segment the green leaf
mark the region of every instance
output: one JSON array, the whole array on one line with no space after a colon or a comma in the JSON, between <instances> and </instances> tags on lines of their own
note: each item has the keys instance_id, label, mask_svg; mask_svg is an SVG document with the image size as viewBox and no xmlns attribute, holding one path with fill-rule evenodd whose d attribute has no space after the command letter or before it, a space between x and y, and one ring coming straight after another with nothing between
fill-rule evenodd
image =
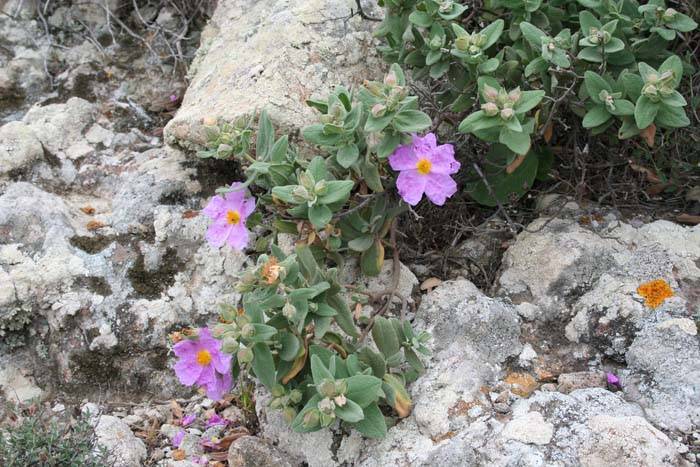
<instances>
[{"instance_id":1,"label":"green leaf","mask_svg":"<svg viewBox=\"0 0 700 467\"><path fill-rule=\"evenodd\" d=\"M288 136L284 135L277 140L273 146L270 153L270 158L272 162L280 163L284 161L286 157L288 150Z\"/></svg>"},{"instance_id":2,"label":"green leaf","mask_svg":"<svg viewBox=\"0 0 700 467\"><path fill-rule=\"evenodd\" d=\"M424 365L416 353L412 349L408 348L404 348L404 352L406 359L413 369L415 369L420 375L426 370Z\"/></svg>"},{"instance_id":3,"label":"green leaf","mask_svg":"<svg viewBox=\"0 0 700 467\"><path fill-rule=\"evenodd\" d=\"M604 47L606 54L610 54L624 50L625 46L624 42L620 38L612 37L608 43Z\"/></svg>"},{"instance_id":4,"label":"green leaf","mask_svg":"<svg viewBox=\"0 0 700 467\"><path fill-rule=\"evenodd\" d=\"M449 61L445 60L434 64L430 67L429 76L434 79L438 79L444 75L448 70L450 65Z\"/></svg>"},{"instance_id":5,"label":"green leaf","mask_svg":"<svg viewBox=\"0 0 700 467\"><path fill-rule=\"evenodd\" d=\"M586 47L581 49L577 56L577 58L591 62L598 63L602 63L602 56L598 48L592 47Z\"/></svg>"},{"instance_id":6,"label":"green leaf","mask_svg":"<svg viewBox=\"0 0 700 467\"><path fill-rule=\"evenodd\" d=\"M383 159L387 157L393 153L396 148L400 143L401 139L401 135L398 133L385 133L383 137L376 150L378 158Z\"/></svg>"},{"instance_id":7,"label":"green leaf","mask_svg":"<svg viewBox=\"0 0 700 467\"><path fill-rule=\"evenodd\" d=\"M421 131L429 127L432 123L432 121L428 115L418 110L403 110L396 114L392 122L393 125L396 130L407 133L412 133Z\"/></svg>"},{"instance_id":8,"label":"green leaf","mask_svg":"<svg viewBox=\"0 0 700 467\"><path fill-rule=\"evenodd\" d=\"M409 21L414 24L420 27L427 28L431 26L433 22L432 16L422 11L414 10L409 16Z\"/></svg>"},{"instance_id":9,"label":"green leaf","mask_svg":"<svg viewBox=\"0 0 700 467\"><path fill-rule=\"evenodd\" d=\"M380 239L376 239L370 248L363 252L360 259L362 272L368 276L377 276L381 271L384 261L384 247Z\"/></svg>"},{"instance_id":10,"label":"green leaf","mask_svg":"<svg viewBox=\"0 0 700 467\"><path fill-rule=\"evenodd\" d=\"M365 127L365 132L377 132L381 131L388 126L394 117L394 115L390 113L381 117L375 117L371 114L369 114Z\"/></svg>"},{"instance_id":11,"label":"green leaf","mask_svg":"<svg viewBox=\"0 0 700 467\"><path fill-rule=\"evenodd\" d=\"M387 430L385 418L378 407L376 403L375 404L371 404L364 408L364 419L354 425L354 428L358 430L363 436L370 438L385 438Z\"/></svg>"},{"instance_id":12,"label":"green leaf","mask_svg":"<svg viewBox=\"0 0 700 467\"><path fill-rule=\"evenodd\" d=\"M374 241L374 237L370 235L364 235L353 239L348 242L348 246L351 250L359 252L363 252L371 247Z\"/></svg>"},{"instance_id":13,"label":"green leaf","mask_svg":"<svg viewBox=\"0 0 700 467\"><path fill-rule=\"evenodd\" d=\"M327 190L326 194L318 197L318 202L322 204L332 204L346 200L354 186L354 182L351 180L335 180L335 181L326 181Z\"/></svg>"},{"instance_id":14,"label":"green leaf","mask_svg":"<svg viewBox=\"0 0 700 467\"><path fill-rule=\"evenodd\" d=\"M256 144L256 156L261 160L266 160L270 154L274 141L274 130L270 119L266 111L264 109L259 116L258 128Z\"/></svg>"},{"instance_id":15,"label":"green leaf","mask_svg":"<svg viewBox=\"0 0 700 467\"><path fill-rule=\"evenodd\" d=\"M595 72L589 71L584 72L584 85L589 96L595 103L600 104L604 103L599 98L600 93L604 90L610 93L614 92L608 82Z\"/></svg>"},{"instance_id":16,"label":"green leaf","mask_svg":"<svg viewBox=\"0 0 700 467\"><path fill-rule=\"evenodd\" d=\"M499 203L509 203L514 199L521 197L529 188L532 184L538 171L538 155L532 151L528 153L522 163L509 175L505 169L513 157L513 153L501 144L494 144L486 155L485 174L489 183L489 187L481 180L475 183L468 184L466 188L471 197L481 204L488 206L495 206Z\"/></svg>"},{"instance_id":17,"label":"green leaf","mask_svg":"<svg viewBox=\"0 0 700 467\"><path fill-rule=\"evenodd\" d=\"M505 24L503 19L499 19L488 25L488 26L481 30L481 34L486 35L486 41L481 47L482 50L486 50L494 44L498 40L502 33L504 28L504 24Z\"/></svg>"},{"instance_id":18,"label":"green leaf","mask_svg":"<svg viewBox=\"0 0 700 467\"><path fill-rule=\"evenodd\" d=\"M503 126L499 134L499 142L507 146L511 150L517 154L525 154L530 150L531 140L529 134L522 132L515 132Z\"/></svg>"},{"instance_id":19,"label":"green leaf","mask_svg":"<svg viewBox=\"0 0 700 467\"><path fill-rule=\"evenodd\" d=\"M339 165L346 169L353 165L357 160L359 156L359 150L356 144L352 143L354 144L347 145L340 148L337 153L336 159Z\"/></svg>"},{"instance_id":20,"label":"green leaf","mask_svg":"<svg viewBox=\"0 0 700 467\"><path fill-rule=\"evenodd\" d=\"M683 68L682 63L679 57L675 55L672 55L665 60L659 67L659 73L663 73L667 71L671 71L674 78L672 82L672 87L675 88L680 84L683 72Z\"/></svg>"},{"instance_id":21,"label":"green leaf","mask_svg":"<svg viewBox=\"0 0 700 467\"><path fill-rule=\"evenodd\" d=\"M535 73L542 73L546 71L548 67L548 63L541 57L537 57L529 62L524 71L526 77L528 77Z\"/></svg>"},{"instance_id":22,"label":"green leaf","mask_svg":"<svg viewBox=\"0 0 700 467\"><path fill-rule=\"evenodd\" d=\"M308 216L310 221L316 229L320 229L324 228L332 219L332 211L325 205L317 203L310 207L308 211Z\"/></svg>"},{"instance_id":23,"label":"green leaf","mask_svg":"<svg viewBox=\"0 0 700 467\"><path fill-rule=\"evenodd\" d=\"M545 91L541 90L536 90L534 91L523 91L520 98L514 106L513 109L516 114L521 114L526 112L530 110L539 104L545 95Z\"/></svg>"},{"instance_id":24,"label":"green leaf","mask_svg":"<svg viewBox=\"0 0 700 467\"><path fill-rule=\"evenodd\" d=\"M368 347L362 347L358 353L359 359L370 367L374 375L379 378L383 377L386 371L386 361L380 353L374 351Z\"/></svg>"},{"instance_id":25,"label":"green leaf","mask_svg":"<svg viewBox=\"0 0 700 467\"><path fill-rule=\"evenodd\" d=\"M615 109L613 110L607 110L612 114L616 116L620 116L633 115L634 113L634 104L628 100L622 99L614 99L614 103Z\"/></svg>"},{"instance_id":26,"label":"green leaf","mask_svg":"<svg viewBox=\"0 0 700 467\"><path fill-rule=\"evenodd\" d=\"M500 62L497 58L491 58L486 61L478 65L477 69L480 73L485 74L491 73L495 71L498 67Z\"/></svg>"},{"instance_id":27,"label":"green leaf","mask_svg":"<svg viewBox=\"0 0 700 467\"><path fill-rule=\"evenodd\" d=\"M337 311L337 315L335 317L336 322L343 331L350 336L356 338L360 336L359 332L358 332L353 320L352 314L344 299L337 294L326 296L327 303Z\"/></svg>"},{"instance_id":28,"label":"green leaf","mask_svg":"<svg viewBox=\"0 0 700 467\"><path fill-rule=\"evenodd\" d=\"M377 377L369 375L355 375L346 379L347 387L346 397L352 400L361 407L364 408L378 400L379 396L379 391L382 385L382 381Z\"/></svg>"},{"instance_id":29,"label":"green leaf","mask_svg":"<svg viewBox=\"0 0 700 467\"><path fill-rule=\"evenodd\" d=\"M648 98L643 95L636 102L634 114L636 124L640 129L644 129L653 123L659 108L659 104L653 102Z\"/></svg>"},{"instance_id":30,"label":"green leaf","mask_svg":"<svg viewBox=\"0 0 700 467\"><path fill-rule=\"evenodd\" d=\"M378 349L380 350L386 359L390 358L399 352L400 348L400 343L393 326L389 320L381 316L376 318L372 331L372 336Z\"/></svg>"},{"instance_id":31,"label":"green leaf","mask_svg":"<svg viewBox=\"0 0 700 467\"><path fill-rule=\"evenodd\" d=\"M664 104L660 105L655 120L658 125L667 128L678 128L687 126L691 123L682 107L673 107L669 106Z\"/></svg>"},{"instance_id":32,"label":"green leaf","mask_svg":"<svg viewBox=\"0 0 700 467\"><path fill-rule=\"evenodd\" d=\"M497 116L488 116L482 111L480 110L473 113L466 117L460 124L458 128L459 131L465 133L474 133L474 132L503 125L503 121Z\"/></svg>"},{"instance_id":33,"label":"green leaf","mask_svg":"<svg viewBox=\"0 0 700 467\"><path fill-rule=\"evenodd\" d=\"M324 364L318 355L312 354L311 357L311 365L312 377L314 385L319 386L325 379L335 380L334 375L330 371Z\"/></svg>"},{"instance_id":34,"label":"green leaf","mask_svg":"<svg viewBox=\"0 0 700 467\"><path fill-rule=\"evenodd\" d=\"M292 194L293 190L298 186L296 185L288 185L284 186L279 186L273 187L272 192L273 197L277 198L285 203L290 204L296 204L295 198Z\"/></svg>"},{"instance_id":35,"label":"green leaf","mask_svg":"<svg viewBox=\"0 0 700 467\"><path fill-rule=\"evenodd\" d=\"M639 72L644 82L648 82L653 75L659 75L659 73L653 68L644 62L638 62L638 68Z\"/></svg>"},{"instance_id":36,"label":"green leaf","mask_svg":"<svg viewBox=\"0 0 700 467\"><path fill-rule=\"evenodd\" d=\"M586 10L582 10L579 14L579 19L581 30L584 34L584 35L588 36L591 28L602 29L602 24L591 12Z\"/></svg>"},{"instance_id":37,"label":"green leaf","mask_svg":"<svg viewBox=\"0 0 700 467\"><path fill-rule=\"evenodd\" d=\"M612 116L603 105L595 105L586 113L583 119L582 126L585 128L591 128L596 127L603 124L609 120Z\"/></svg>"},{"instance_id":38,"label":"green leaf","mask_svg":"<svg viewBox=\"0 0 700 467\"><path fill-rule=\"evenodd\" d=\"M663 104L673 107L682 107L688 104L685 99L679 92L674 90L672 94L666 97L662 97Z\"/></svg>"},{"instance_id":39,"label":"green leaf","mask_svg":"<svg viewBox=\"0 0 700 467\"><path fill-rule=\"evenodd\" d=\"M302 133L304 140L312 144L323 146L335 146L340 140L342 135L334 134L326 134L323 124L315 124L305 127L302 131Z\"/></svg>"},{"instance_id":40,"label":"green leaf","mask_svg":"<svg viewBox=\"0 0 700 467\"><path fill-rule=\"evenodd\" d=\"M689 32L695 29L698 25L693 19L686 15L679 12L676 12L672 20L666 23L666 25L678 31L683 32Z\"/></svg>"},{"instance_id":41,"label":"green leaf","mask_svg":"<svg viewBox=\"0 0 700 467\"><path fill-rule=\"evenodd\" d=\"M534 50L539 50L542 44L542 39L549 39L549 36L545 32L528 22L522 22L519 27L523 34L523 37L536 49Z\"/></svg>"},{"instance_id":42,"label":"green leaf","mask_svg":"<svg viewBox=\"0 0 700 467\"><path fill-rule=\"evenodd\" d=\"M276 373L275 366L272 354L268 346L262 343L256 343L252 348L254 357L252 363L252 368L255 375L266 388L270 389L275 385L276 377Z\"/></svg>"},{"instance_id":43,"label":"green leaf","mask_svg":"<svg viewBox=\"0 0 700 467\"><path fill-rule=\"evenodd\" d=\"M432 50L427 54L425 63L427 67L436 63L440 60L442 56L442 52L439 50Z\"/></svg>"},{"instance_id":44,"label":"green leaf","mask_svg":"<svg viewBox=\"0 0 700 467\"><path fill-rule=\"evenodd\" d=\"M279 354L281 359L285 361L293 361L297 356L301 348L301 344L298 338L290 332L281 333L280 342L282 347Z\"/></svg>"},{"instance_id":45,"label":"green leaf","mask_svg":"<svg viewBox=\"0 0 700 467\"><path fill-rule=\"evenodd\" d=\"M351 423L355 423L360 421L364 418L364 414L362 409L360 406L350 399L347 399L345 405L341 406L336 406L335 410L335 414L341 419L347 422Z\"/></svg>"}]
</instances>

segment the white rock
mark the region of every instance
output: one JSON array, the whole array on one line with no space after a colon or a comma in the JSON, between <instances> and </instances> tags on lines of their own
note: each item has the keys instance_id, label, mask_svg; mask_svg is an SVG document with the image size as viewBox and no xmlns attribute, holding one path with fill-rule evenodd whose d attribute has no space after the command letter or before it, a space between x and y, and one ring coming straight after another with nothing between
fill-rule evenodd
<instances>
[{"instance_id":1,"label":"white rock","mask_svg":"<svg viewBox=\"0 0 700 467\"><path fill-rule=\"evenodd\" d=\"M85 140L81 140L74 143L66 149L65 153L68 158L72 160L76 160L84 157L94 152L94 148Z\"/></svg>"},{"instance_id":2,"label":"white rock","mask_svg":"<svg viewBox=\"0 0 700 467\"><path fill-rule=\"evenodd\" d=\"M657 328L662 329L668 329L674 327L692 336L697 335L697 327L696 323L692 320L687 318L672 318L657 324Z\"/></svg>"},{"instance_id":3,"label":"white rock","mask_svg":"<svg viewBox=\"0 0 700 467\"><path fill-rule=\"evenodd\" d=\"M553 435L553 425L545 421L541 413L533 411L512 420L507 424L502 433L504 438L518 441L529 444L545 445L549 443Z\"/></svg>"},{"instance_id":4,"label":"white rock","mask_svg":"<svg viewBox=\"0 0 700 467\"><path fill-rule=\"evenodd\" d=\"M39 140L30 127L23 123L15 120L0 127L0 176L6 175L9 171L25 168L43 157L43 149Z\"/></svg>"},{"instance_id":5,"label":"white rock","mask_svg":"<svg viewBox=\"0 0 700 467\"><path fill-rule=\"evenodd\" d=\"M109 452L108 457L115 467L140 467L147 456L146 448L142 440L138 439L132 432L127 423L116 417L109 415L101 415L95 427L95 432L97 439L97 443L103 447Z\"/></svg>"},{"instance_id":6,"label":"white rock","mask_svg":"<svg viewBox=\"0 0 700 467\"><path fill-rule=\"evenodd\" d=\"M92 144L102 144L106 147L111 146L114 137L114 133L107 129L96 123L91 127L85 135L87 141Z\"/></svg>"},{"instance_id":7,"label":"white rock","mask_svg":"<svg viewBox=\"0 0 700 467\"><path fill-rule=\"evenodd\" d=\"M10 359L12 357L8 356L0 359L0 387L6 400L22 403L27 402L33 399L37 399L41 397L43 392L31 379L23 374L22 370L14 365Z\"/></svg>"}]
</instances>

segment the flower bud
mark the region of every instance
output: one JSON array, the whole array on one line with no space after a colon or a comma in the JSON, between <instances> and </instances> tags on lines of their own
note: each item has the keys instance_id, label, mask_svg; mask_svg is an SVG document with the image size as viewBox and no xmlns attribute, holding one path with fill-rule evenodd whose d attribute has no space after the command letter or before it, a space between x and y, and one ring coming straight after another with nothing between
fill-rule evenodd
<instances>
[{"instance_id":1,"label":"flower bud","mask_svg":"<svg viewBox=\"0 0 700 467\"><path fill-rule=\"evenodd\" d=\"M316 183L314 187L314 193L318 196L322 196L326 194L328 190L327 183L325 180L321 180Z\"/></svg>"},{"instance_id":2,"label":"flower bud","mask_svg":"<svg viewBox=\"0 0 700 467\"><path fill-rule=\"evenodd\" d=\"M384 80L384 84L390 86L395 86L397 83L397 78L393 71L391 71L385 76Z\"/></svg>"},{"instance_id":3,"label":"flower bud","mask_svg":"<svg viewBox=\"0 0 700 467\"><path fill-rule=\"evenodd\" d=\"M291 320L295 315L297 310L296 310L295 306L288 302L283 306L282 311L282 313L286 318Z\"/></svg>"},{"instance_id":4,"label":"flower bud","mask_svg":"<svg viewBox=\"0 0 700 467\"><path fill-rule=\"evenodd\" d=\"M514 88L516 89L511 90L508 94L508 99L511 103L515 104L519 101L522 95L522 93L519 87Z\"/></svg>"},{"instance_id":5,"label":"flower bud","mask_svg":"<svg viewBox=\"0 0 700 467\"><path fill-rule=\"evenodd\" d=\"M341 394L340 394L333 399L334 403L339 407L343 407L347 402L345 395Z\"/></svg>"},{"instance_id":6,"label":"flower bud","mask_svg":"<svg viewBox=\"0 0 700 467\"><path fill-rule=\"evenodd\" d=\"M252 361L254 357L252 350L248 348L243 348L239 350L237 354L237 358L240 364L244 364L252 362Z\"/></svg>"},{"instance_id":7,"label":"flower bud","mask_svg":"<svg viewBox=\"0 0 700 467\"><path fill-rule=\"evenodd\" d=\"M297 414L296 410L294 408L290 407L285 407L283 410L283 415L287 423L292 423Z\"/></svg>"},{"instance_id":8,"label":"flower bud","mask_svg":"<svg viewBox=\"0 0 700 467\"><path fill-rule=\"evenodd\" d=\"M303 426L308 429L318 426L320 417L320 412L316 409L312 409L305 414L303 418Z\"/></svg>"},{"instance_id":9,"label":"flower bud","mask_svg":"<svg viewBox=\"0 0 700 467\"><path fill-rule=\"evenodd\" d=\"M224 353L231 354L231 355L237 352L240 346L240 345L235 339L231 338L225 338L223 341L222 345L222 349Z\"/></svg>"},{"instance_id":10,"label":"flower bud","mask_svg":"<svg viewBox=\"0 0 700 467\"><path fill-rule=\"evenodd\" d=\"M469 47L471 44L470 36L466 35L464 36L460 36L455 39L455 46L458 50L463 51L467 51Z\"/></svg>"},{"instance_id":11,"label":"flower bud","mask_svg":"<svg viewBox=\"0 0 700 467\"><path fill-rule=\"evenodd\" d=\"M479 48L483 47L486 43L487 42L487 38L485 34L479 33L480 34L476 34L476 36L474 40L475 45L479 47Z\"/></svg>"},{"instance_id":12,"label":"flower bud","mask_svg":"<svg viewBox=\"0 0 700 467\"><path fill-rule=\"evenodd\" d=\"M229 154L233 151L233 147L227 144L220 144L217 149L217 155L220 156L225 156Z\"/></svg>"},{"instance_id":13,"label":"flower bud","mask_svg":"<svg viewBox=\"0 0 700 467\"><path fill-rule=\"evenodd\" d=\"M276 398L279 398L285 395L285 390L283 386L279 384L277 384L272 387L271 392L272 396Z\"/></svg>"},{"instance_id":14,"label":"flower bud","mask_svg":"<svg viewBox=\"0 0 700 467\"><path fill-rule=\"evenodd\" d=\"M658 90L662 97L667 97L674 93L674 90L670 87L666 85L662 85Z\"/></svg>"},{"instance_id":15,"label":"flower bud","mask_svg":"<svg viewBox=\"0 0 700 467\"><path fill-rule=\"evenodd\" d=\"M243 327L241 331L242 336L248 338L250 338L254 336L256 331L254 325L249 323L244 326Z\"/></svg>"},{"instance_id":16,"label":"flower bud","mask_svg":"<svg viewBox=\"0 0 700 467\"><path fill-rule=\"evenodd\" d=\"M292 195L295 199L299 203L312 200L313 198L307 189L301 185L297 185L292 191Z\"/></svg>"},{"instance_id":17,"label":"flower bud","mask_svg":"<svg viewBox=\"0 0 700 467\"><path fill-rule=\"evenodd\" d=\"M487 102L487 103L481 105L481 108L487 116L493 116L497 115L499 111L498 107L495 103L491 102Z\"/></svg>"},{"instance_id":18,"label":"flower bud","mask_svg":"<svg viewBox=\"0 0 700 467\"><path fill-rule=\"evenodd\" d=\"M336 393L336 389L334 381L330 380L331 379L326 379L319 385L318 390L319 393L327 398L333 397Z\"/></svg>"},{"instance_id":19,"label":"flower bud","mask_svg":"<svg viewBox=\"0 0 700 467\"><path fill-rule=\"evenodd\" d=\"M295 404L298 404L302 399L303 395L301 391L297 389L295 389L290 392L289 397L290 401Z\"/></svg>"},{"instance_id":20,"label":"flower bud","mask_svg":"<svg viewBox=\"0 0 700 467\"><path fill-rule=\"evenodd\" d=\"M320 422L323 427L327 427L332 424L335 419L335 412L327 413L320 412Z\"/></svg>"},{"instance_id":21,"label":"flower bud","mask_svg":"<svg viewBox=\"0 0 700 467\"><path fill-rule=\"evenodd\" d=\"M402 36L402 40L406 43L411 43L415 41L415 37L413 33L413 30L411 25L409 25L405 30Z\"/></svg>"},{"instance_id":22,"label":"flower bud","mask_svg":"<svg viewBox=\"0 0 700 467\"><path fill-rule=\"evenodd\" d=\"M657 97L658 93L658 88L653 84L648 84L646 85L645 85L642 91L642 94L648 97Z\"/></svg>"},{"instance_id":23,"label":"flower bud","mask_svg":"<svg viewBox=\"0 0 700 467\"><path fill-rule=\"evenodd\" d=\"M439 12L442 13L448 13L452 11L453 5L453 1L451 0L444 0L440 2L439 3Z\"/></svg>"},{"instance_id":24,"label":"flower bud","mask_svg":"<svg viewBox=\"0 0 700 467\"><path fill-rule=\"evenodd\" d=\"M431 39L429 43L429 47L433 50L437 50L441 48L443 44L444 40L444 37L436 36Z\"/></svg>"},{"instance_id":25,"label":"flower bud","mask_svg":"<svg viewBox=\"0 0 700 467\"><path fill-rule=\"evenodd\" d=\"M589 30L589 41L594 44L599 44L600 40L599 31L597 28L593 27L592 26Z\"/></svg>"},{"instance_id":26,"label":"flower bud","mask_svg":"<svg viewBox=\"0 0 700 467\"><path fill-rule=\"evenodd\" d=\"M329 414L334 413L336 405L335 404L330 398L327 397L319 401L317 406L321 413L324 414Z\"/></svg>"},{"instance_id":27,"label":"flower bud","mask_svg":"<svg viewBox=\"0 0 700 467\"><path fill-rule=\"evenodd\" d=\"M483 93L484 97L487 101L488 102L495 102L499 95L498 91L494 88L487 84L485 85L484 86Z\"/></svg>"},{"instance_id":28,"label":"flower bud","mask_svg":"<svg viewBox=\"0 0 700 467\"><path fill-rule=\"evenodd\" d=\"M283 401L281 398L273 398L270 402L269 406L273 409L279 409L283 407L284 406Z\"/></svg>"},{"instance_id":29,"label":"flower bud","mask_svg":"<svg viewBox=\"0 0 700 467\"><path fill-rule=\"evenodd\" d=\"M514 112L513 109L509 108L505 108L500 111L500 115L503 120L509 120L514 116Z\"/></svg>"},{"instance_id":30,"label":"flower bud","mask_svg":"<svg viewBox=\"0 0 700 467\"><path fill-rule=\"evenodd\" d=\"M599 33L601 40L603 44L607 44L611 40L612 36L610 32L604 30Z\"/></svg>"},{"instance_id":31,"label":"flower bud","mask_svg":"<svg viewBox=\"0 0 700 467\"><path fill-rule=\"evenodd\" d=\"M662 19L667 22L673 20L677 13L676 9L671 8L667 8L664 12L662 16Z\"/></svg>"},{"instance_id":32,"label":"flower bud","mask_svg":"<svg viewBox=\"0 0 700 467\"><path fill-rule=\"evenodd\" d=\"M556 46L554 42L550 42L547 47L549 51L554 51L556 48Z\"/></svg>"},{"instance_id":33,"label":"flower bud","mask_svg":"<svg viewBox=\"0 0 700 467\"><path fill-rule=\"evenodd\" d=\"M378 118L379 118L385 115L386 111L386 107L384 104L378 103L371 108L371 113L373 117Z\"/></svg>"}]
</instances>

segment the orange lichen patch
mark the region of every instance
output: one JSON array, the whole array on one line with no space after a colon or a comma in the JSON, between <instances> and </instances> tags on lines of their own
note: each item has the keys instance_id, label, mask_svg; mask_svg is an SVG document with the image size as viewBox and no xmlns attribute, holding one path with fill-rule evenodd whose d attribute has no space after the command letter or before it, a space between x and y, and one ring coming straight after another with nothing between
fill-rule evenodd
<instances>
[{"instance_id":1,"label":"orange lichen patch","mask_svg":"<svg viewBox=\"0 0 700 467\"><path fill-rule=\"evenodd\" d=\"M479 405L478 401L473 400L469 402L463 401L465 400L459 399L457 403L448 410L449 417L462 416L466 416L469 410L475 406Z\"/></svg>"},{"instance_id":2,"label":"orange lichen patch","mask_svg":"<svg viewBox=\"0 0 700 467\"><path fill-rule=\"evenodd\" d=\"M187 455L185 451L181 449L177 449L173 451L172 450L171 457L176 461L180 461L185 459Z\"/></svg>"},{"instance_id":3,"label":"orange lichen patch","mask_svg":"<svg viewBox=\"0 0 700 467\"><path fill-rule=\"evenodd\" d=\"M267 262L263 265L262 269L261 274L268 284L273 285L278 279L282 268L279 264L277 258L272 255Z\"/></svg>"},{"instance_id":4,"label":"orange lichen patch","mask_svg":"<svg viewBox=\"0 0 700 467\"><path fill-rule=\"evenodd\" d=\"M84 213L88 215L93 215L96 211L94 207L87 205L88 206L81 207L80 210Z\"/></svg>"},{"instance_id":5,"label":"orange lichen patch","mask_svg":"<svg viewBox=\"0 0 700 467\"><path fill-rule=\"evenodd\" d=\"M199 214L199 212L197 211L191 210L187 210L182 213L182 218L185 219L189 219L197 217Z\"/></svg>"},{"instance_id":6,"label":"orange lichen patch","mask_svg":"<svg viewBox=\"0 0 700 467\"><path fill-rule=\"evenodd\" d=\"M538 383L532 375L525 373L511 373L506 376L504 381L511 385L511 392L522 397L527 397L538 388Z\"/></svg>"},{"instance_id":7,"label":"orange lichen patch","mask_svg":"<svg viewBox=\"0 0 700 467\"><path fill-rule=\"evenodd\" d=\"M655 308L662 304L666 299L674 296L674 293L668 282L662 279L657 279L641 284L637 289L637 293L643 297L647 306L651 308Z\"/></svg>"},{"instance_id":8,"label":"orange lichen patch","mask_svg":"<svg viewBox=\"0 0 700 467\"><path fill-rule=\"evenodd\" d=\"M443 441L453 438L456 434L457 433L453 431L449 431L447 432L442 434L436 435L437 436L431 438L434 444L438 444Z\"/></svg>"},{"instance_id":9,"label":"orange lichen patch","mask_svg":"<svg viewBox=\"0 0 700 467\"><path fill-rule=\"evenodd\" d=\"M97 230L103 227L105 227L105 225L103 222L95 220L91 220L86 224L86 228L91 231Z\"/></svg>"}]
</instances>

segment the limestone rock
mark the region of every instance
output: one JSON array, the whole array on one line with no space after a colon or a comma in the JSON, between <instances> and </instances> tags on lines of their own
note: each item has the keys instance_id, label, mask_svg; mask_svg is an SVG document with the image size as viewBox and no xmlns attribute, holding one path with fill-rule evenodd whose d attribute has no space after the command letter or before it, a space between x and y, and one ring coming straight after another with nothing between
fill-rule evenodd
<instances>
[{"instance_id":1,"label":"limestone rock","mask_svg":"<svg viewBox=\"0 0 700 467\"><path fill-rule=\"evenodd\" d=\"M39 140L50 153L57 156L68 149L71 145L80 140L85 131L89 128L96 118L96 106L83 99L74 96L63 104L52 104L41 107L36 106L30 109L24 117L23 122L31 127Z\"/></svg>"},{"instance_id":2,"label":"limestone rock","mask_svg":"<svg viewBox=\"0 0 700 467\"><path fill-rule=\"evenodd\" d=\"M32 130L26 124L16 121L5 124L0 129L0 177L7 175L8 172L27 167L37 160L43 157L43 149L41 144Z\"/></svg>"},{"instance_id":3,"label":"limestone rock","mask_svg":"<svg viewBox=\"0 0 700 467\"><path fill-rule=\"evenodd\" d=\"M291 465L276 449L258 438L251 436L244 436L231 444L228 453L228 465L231 467L255 467L267 465L271 466L290 467Z\"/></svg>"},{"instance_id":4,"label":"limestone rock","mask_svg":"<svg viewBox=\"0 0 700 467\"><path fill-rule=\"evenodd\" d=\"M250 116L263 108L267 109L276 127L292 132L314 120L314 111L304 103L310 96L328 93L328 86L343 85L347 87L361 83L365 79L377 79L384 65L377 54L371 32L372 23L357 16L348 19L353 3L342 0L315 0L291 3L285 0L222 0L203 35L202 44L190 70L192 80L177 115L168 124L165 130L166 142L192 149L204 143L203 122L220 120L232 121L241 116ZM230 58L232 49L236 51L235 59ZM367 11L374 13L364 2Z\"/></svg>"},{"instance_id":5,"label":"limestone rock","mask_svg":"<svg viewBox=\"0 0 700 467\"><path fill-rule=\"evenodd\" d=\"M541 413L534 411L519 417L515 418L507 424L502 433L504 438L518 441L529 444L544 445L548 444L552 438L553 434L553 425L545 421Z\"/></svg>"},{"instance_id":6,"label":"limestone rock","mask_svg":"<svg viewBox=\"0 0 700 467\"><path fill-rule=\"evenodd\" d=\"M146 448L143 442L134 435L127 424L122 420L116 417L109 415L101 415L95 427L95 432L97 439L97 443L105 448L109 454L109 459L115 467L140 467L147 456Z\"/></svg>"}]
</instances>

